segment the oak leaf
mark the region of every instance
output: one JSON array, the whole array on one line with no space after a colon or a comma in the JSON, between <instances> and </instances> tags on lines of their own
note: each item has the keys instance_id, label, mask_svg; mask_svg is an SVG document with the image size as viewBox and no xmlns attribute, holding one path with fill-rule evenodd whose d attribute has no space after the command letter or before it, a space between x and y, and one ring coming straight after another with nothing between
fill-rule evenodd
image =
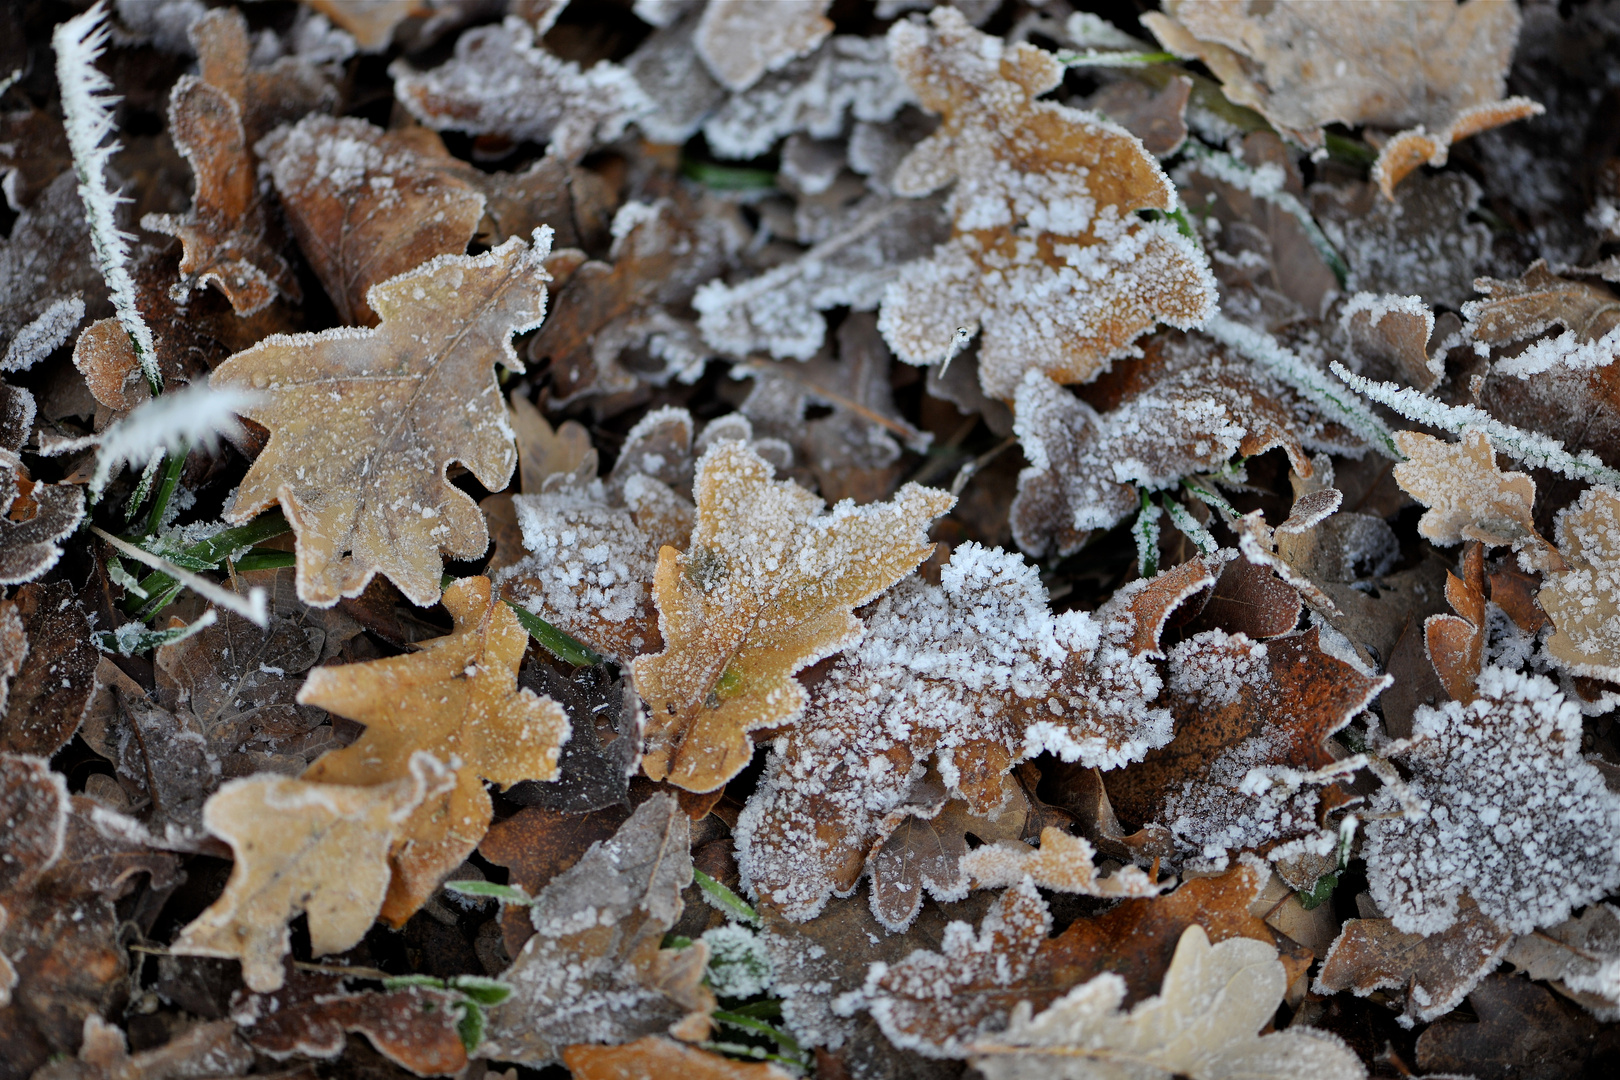
<instances>
[{"instance_id":1,"label":"oak leaf","mask_svg":"<svg viewBox=\"0 0 1620 1080\"><path fill-rule=\"evenodd\" d=\"M1258 1036L1270 1023L1289 983L1274 946L1238 937L1212 946L1202 927L1190 926L1182 935L1159 995L1121 1012L1127 988L1119 976L1106 973L1073 990L1036 1016L1028 1002L1016 1006L1004 1031L969 1044L970 1061L991 1080L1116 1076L1155 1080L1186 1076L1190 1080L1261 1080L1309 1075L1337 1080L1358 1080L1367 1074L1357 1055L1337 1037L1304 1026Z\"/></svg>"},{"instance_id":2,"label":"oak leaf","mask_svg":"<svg viewBox=\"0 0 1620 1080\"><path fill-rule=\"evenodd\" d=\"M1333 122L1393 132L1373 168L1387 198L1405 175L1422 164L1445 165L1451 143L1486 129L1542 112L1541 106L1525 98L1502 98L1521 20L1516 6L1478 1L1388 5L1286 4L1251 10L1246 6L1174 0L1141 20L1169 51L1204 62L1218 76L1228 100L1260 111L1284 134L1307 148L1323 145L1323 128Z\"/></svg>"},{"instance_id":3,"label":"oak leaf","mask_svg":"<svg viewBox=\"0 0 1620 1080\"><path fill-rule=\"evenodd\" d=\"M390 882L389 852L403 823L422 802L451 788L456 777L427 754L416 754L406 777L374 788L315 783L276 776L258 776L231 781L208 799L203 818L208 830L231 845L236 860L223 895L183 929L170 950L177 954L241 960L244 983L252 990L266 992L281 988L285 975L282 960L291 947L288 922L300 912L307 914L311 946L316 956L348 949L364 937L381 907Z\"/></svg>"},{"instance_id":4,"label":"oak leaf","mask_svg":"<svg viewBox=\"0 0 1620 1080\"><path fill-rule=\"evenodd\" d=\"M1401 487L1428 508L1418 524L1420 534L1439 544L1455 544L1469 538L1495 547L1521 543L1536 533L1532 513L1536 484L1526 473L1502 472L1496 464L1495 452L1486 434L1476 431L1465 432L1455 445L1419 432L1405 431L1396 433L1396 443L1408 460L1394 466L1393 474Z\"/></svg>"},{"instance_id":5,"label":"oak leaf","mask_svg":"<svg viewBox=\"0 0 1620 1080\"><path fill-rule=\"evenodd\" d=\"M1463 558L1464 578L1448 572L1446 586L1446 598L1456 614L1437 614L1429 616L1424 623L1425 648L1443 687L1451 698L1466 703L1474 698L1474 685L1483 664L1487 622L1484 571L1483 546L1476 542L1468 545Z\"/></svg>"},{"instance_id":6,"label":"oak leaf","mask_svg":"<svg viewBox=\"0 0 1620 1080\"><path fill-rule=\"evenodd\" d=\"M849 612L898 582L931 552L922 535L927 523L953 505L951 495L914 485L903 486L892 502L858 508L845 501L828 513L818 498L789 481L772 482L772 466L741 442L719 441L700 460L694 488L699 516L686 554L667 546L661 550L653 588L665 650L633 662L637 687L650 706L646 774L694 791L713 791L745 766L752 754L749 730L792 723L803 713L807 694L791 676L800 669L859 640L863 623Z\"/></svg>"},{"instance_id":7,"label":"oak leaf","mask_svg":"<svg viewBox=\"0 0 1620 1080\"><path fill-rule=\"evenodd\" d=\"M919 197L956 180L948 207L956 233L932 258L907 267L885 293L880 326L897 356L923 366L944 360L959 327L984 330L979 373L987 396L1012 399L1027 370L1037 369L1062 382L1088 382L1120 357L1137 355L1133 340L1160 321L1185 329L1199 325L1215 312L1215 284L1201 250L1166 221L1143 221L1138 210L1174 211L1178 203L1170 181L1133 135L1101 119L1037 97L1060 83L1064 67L1055 57L1025 42L1005 49L1001 40L973 30L956 10L943 6L930 13L931 26L899 21L889 32L894 62L927 109L943 116L942 126L914 149L892 180L896 193Z\"/></svg>"},{"instance_id":8,"label":"oak leaf","mask_svg":"<svg viewBox=\"0 0 1620 1080\"><path fill-rule=\"evenodd\" d=\"M1541 335L1554 326L1564 326L1564 334L1534 341L1528 348L1497 361L1494 371L1524 379L1556 367L1578 370L1606 367L1620 355L1620 297L1602 286L1555 275L1548 268L1545 260L1537 260L1518 280L1479 278L1473 284L1487 299L1467 302L1462 308L1467 332L1479 341L1500 347Z\"/></svg>"},{"instance_id":9,"label":"oak leaf","mask_svg":"<svg viewBox=\"0 0 1620 1080\"><path fill-rule=\"evenodd\" d=\"M486 202L471 184L453 175L422 150L420 141L384 131L362 120L313 114L271 133L255 147L273 183L299 245L330 297L342 322L358 326L376 325L383 314L372 305L367 294L374 285L413 270L440 255L462 255L477 229ZM550 249L536 254L542 261Z\"/></svg>"},{"instance_id":10,"label":"oak leaf","mask_svg":"<svg viewBox=\"0 0 1620 1080\"><path fill-rule=\"evenodd\" d=\"M94 318L111 312L106 289L93 258L91 239L77 192L77 176L70 170L59 174L36 200L17 215L7 240L0 247L0 324L0 342L4 342L0 371L24 370L43 359L69 338L87 315Z\"/></svg>"},{"instance_id":11,"label":"oak leaf","mask_svg":"<svg viewBox=\"0 0 1620 1080\"><path fill-rule=\"evenodd\" d=\"M833 30L833 22L824 16L830 0L723 0L707 4L696 30L693 46L717 79L734 92L745 90L764 75L811 51Z\"/></svg>"},{"instance_id":12,"label":"oak leaf","mask_svg":"<svg viewBox=\"0 0 1620 1080\"><path fill-rule=\"evenodd\" d=\"M517 461L493 369L495 362L522 371L510 335L538 326L545 313L549 236L538 230L532 248L516 238L483 255L442 257L374 287L368 295L384 322L370 331L337 328L316 334L276 335L227 360L212 374L212 385L254 391L260 399L245 414L271 430L269 442L242 482L225 518L241 523L278 501L297 534L298 593L305 602L324 607L360 593L379 571L417 605L433 604L439 597L440 551L464 558L480 557L488 546L488 532L476 503L445 480L450 461L462 461L489 490L505 488Z\"/></svg>"},{"instance_id":13,"label":"oak leaf","mask_svg":"<svg viewBox=\"0 0 1620 1080\"><path fill-rule=\"evenodd\" d=\"M552 878L528 909L535 931L502 979L513 986L512 997L490 1011L487 1039L479 1054L538 1067L559 1059L565 1047L584 1042L623 1043L680 1027L704 1026L715 997L702 982L709 951L700 941L680 950L661 948L663 937L682 912L681 891L693 881L688 819L673 796L660 793L641 805L610 839L595 843L572 867Z\"/></svg>"},{"instance_id":14,"label":"oak leaf","mask_svg":"<svg viewBox=\"0 0 1620 1080\"><path fill-rule=\"evenodd\" d=\"M318 668L310 674L297 698L301 704L316 705L366 725L366 731L352 745L323 755L303 774L306 780L326 784L385 785L409 778L422 751L454 764L456 785L442 797L427 798L399 827L397 845L390 855L392 878L380 918L394 925L403 924L438 887L444 875L466 859L486 833L494 811L483 780L506 786L522 781L555 778L560 748L571 728L561 705L518 686L517 675L529 638L512 610L495 598L488 578L469 578L458 582L445 591L443 602L456 622L452 634L421 643L415 653L362 663Z\"/></svg>"},{"instance_id":15,"label":"oak leaf","mask_svg":"<svg viewBox=\"0 0 1620 1080\"><path fill-rule=\"evenodd\" d=\"M1416 709L1412 737L1389 750L1410 773L1403 787L1385 787L1372 797L1363 848L1372 898L1403 933L1433 934L1444 930L1457 920L1462 896L1471 896L1483 914L1519 934L1567 919L1573 909L1607 894L1620 880L1620 798L1608 790L1597 768L1581 756L1581 711L1544 677L1488 666L1480 674L1474 700Z\"/></svg>"},{"instance_id":16,"label":"oak leaf","mask_svg":"<svg viewBox=\"0 0 1620 1080\"><path fill-rule=\"evenodd\" d=\"M1400 376L1413 387L1426 393L1439 384L1445 374L1444 354L1441 350L1429 356L1429 343L1435 334L1436 318L1420 297L1383 295L1362 292L1351 297L1340 310L1339 324L1354 353L1365 362L1370 362Z\"/></svg>"},{"instance_id":17,"label":"oak leaf","mask_svg":"<svg viewBox=\"0 0 1620 1080\"><path fill-rule=\"evenodd\" d=\"M1036 851L1023 844L986 844L968 853L961 862L976 888L1009 887L1028 877L1037 887L1060 892L1113 898L1150 896L1164 889L1135 866L1123 868L1106 878L1101 877L1094 860L1096 851L1086 839L1072 836L1058 828L1048 826L1040 832L1040 848Z\"/></svg>"},{"instance_id":18,"label":"oak leaf","mask_svg":"<svg viewBox=\"0 0 1620 1080\"><path fill-rule=\"evenodd\" d=\"M576 1080L637 1080L657 1076L684 1077L693 1080L790 1080L789 1074L772 1064L764 1062L748 1063L722 1057L718 1054L683 1045L665 1037L650 1035L621 1046L575 1045L564 1048L561 1059Z\"/></svg>"},{"instance_id":19,"label":"oak leaf","mask_svg":"<svg viewBox=\"0 0 1620 1080\"><path fill-rule=\"evenodd\" d=\"M1555 521L1555 537L1559 552L1569 564L1569 569L1549 575L1535 599L1557 630L1547 642L1547 652L1557 663L1578 674L1609 679L1620 677L1620 591L1616 587L1613 568L1620 559L1620 494L1599 485L1585 490L1576 502L1561 511Z\"/></svg>"}]
</instances>

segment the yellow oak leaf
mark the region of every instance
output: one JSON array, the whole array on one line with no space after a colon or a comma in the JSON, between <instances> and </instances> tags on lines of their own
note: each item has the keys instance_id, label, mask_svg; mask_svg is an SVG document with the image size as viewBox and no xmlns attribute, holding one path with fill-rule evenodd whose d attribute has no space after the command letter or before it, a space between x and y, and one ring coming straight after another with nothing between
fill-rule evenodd
<instances>
[{"instance_id":1,"label":"yellow oak leaf","mask_svg":"<svg viewBox=\"0 0 1620 1080\"><path fill-rule=\"evenodd\" d=\"M456 622L452 634L423 642L417 652L370 662L318 668L311 673L297 699L365 724L367 729L353 745L322 755L303 775L308 781L371 786L393 782L408 774L414 754L422 750L453 763L458 781L444 796L425 801L406 821L390 860L393 876L380 918L398 926L416 912L448 872L460 864L483 838L492 818L492 804L482 780L503 784L556 778L560 747L571 731L562 706L516 684L528 636L509 606L494 600L489 579L477 576L454 583L442 600Z\"/></svg>"},{"instance_id":2,"label":"yellow oak leaf","mask_svg":"<svg viewBox=\"0 0 1620 1080\"><path fill-rule=\"evenodd\" d=\"M490 491L504 489L517 463L513 435L494 374L494 363L522 372L510 337L539 325L546 311L550 231L539 229L531 246L515 238L480 256L440 256L371 288L367 300L383 320L375 329L335 328L315 334L274 335L223 362L212 374L212 386L250 391L258 400L244 414L271 430L270 440L240 486L225 519L240 524L278 501L297 535L297 583L300 600L328 608L343 597L358 595L379 571L419 606L438 601L442 551L458 558L477 558L488 548L488 530L476 503L445 479L451 461L460 461Z\"/></svg>"},{"instance_id":3,"label":"yellow oak leaf","mask_svg":"<svg viewBox=\"0 0 1620 1080\"><path fill-rule=\"evenodd\" d=\"M922 562L932 550L923 533L928 523L954 505L952 495L907 483L890 502L858 507L846 500L827 513L820 499L791 481L773 481L773 468L741 441L718 441L700 460L694 488L699 518L685 554L665 545L660 552L653 588L665 650L633 662L637 687L650 706L646 774L693 791L714 791L742 769L753 754L748 731L791 723L803 712L807 696L792 674L860 640L864 625L850 610L874 599Z\"/></svg>"},{"instance_id":4,"label":"yellow oak leaf","mask_svg":"<svg viewBox=\"0 0 1620 1080\"><path fill-rule=\"evenodd\" d=\"M282 959L290 949L289 921L301 911L306 915L314 955L344 951L359 942L372 925L389 884L388 852L403 822L420 803L454 784L453 774L428 754L415 754L400 780L373 787L330 785L266 774L229 782L208 799L203 820L210 831L231 845L236 862L222 897L184 928L171 950L177 954L240 959L245 985L259 993L279 989L285 981Z\"/></svg>"}]
</instances>

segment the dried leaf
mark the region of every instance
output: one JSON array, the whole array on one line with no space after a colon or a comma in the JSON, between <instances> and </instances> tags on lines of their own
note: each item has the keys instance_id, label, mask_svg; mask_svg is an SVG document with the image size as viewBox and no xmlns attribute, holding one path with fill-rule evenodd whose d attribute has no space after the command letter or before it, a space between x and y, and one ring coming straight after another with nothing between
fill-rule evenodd
<instances>
[{"instance_id":1,"label":"dried leaf","mask_svg":"<svg viewBox=\"0 0 1620 1080\"><path fill-rule=\"evenodd\" d=\"M1169 222L1140 220L1137 210L1175 208L1174 188L1139 141L1121 128L1037 96L1061 82L1063 66L1051 55L1026 43L1004 50L1000 40L973 30L955 10L943 6L930 13L931 27L900 21L889 31L893 60L926 108L944 115L942 125L903 162L892 183L899 194L921 196L956 180L948 205L956 235L928 260L907 268L886 293L880 325L895 354L914 364L942 362L959 328L985 329L979 369L986 395L1010 401L1028 370L1037 369L1062 382L1088 382L1119 357L1137 355L1133 340L1159 321L1190 329L1214 314L1215 285L1201 251Z\"/></svg>"},{"instance_id":2,"label":"dried leaf","mask_svg":"<svg viewBox=\"0 0 1620 1080\"><path fill-rule=\"evenodd\" d=\"M267 775L230 781L208 800L203 819L209 830L232 846L236 861L223 896L183 929L171 949L175 954L240 959L246 986L261 993L278 989L285 979L282 959L290 949L289 921L300 912L307 914L311 946L316 956L348 949L366 934L382 905L389 883L388 853L406 819L425 800L450 789L456 777L427 754L414 755L408 777L371 788L321 784Z\"/></svg>"},{"instance_id":3,"label":"dried leaf","mask_svg":"<svg viewBox=\"0 0 1620 1080\"><path fill-rule=\"evenodd\" d=\"M533 896L581 859L596 842L609 840L632 814L628 798L623 803L582 814L537 807L527 808L492 826L479 847L480 855L497 865L509 868L509 882ZM510 956L516 956L535 930L527 907L503 906L500 918L504 943Z\"/></svg>"},{"instance_id":4,"label":"dried leaf","mask_svg":"<svg viewBox=\"0 0 1620 1080\"><path fill-rule=\"evenodd\" d=\"M543 489L545 480L555 474L572 474L594 453L589 431L575 420L565 420L553 429L538 409L524 396L515 393L511 398L512 422L516 437L522 491L527 494L539 494Z\"/></svg>"},{"instance_id":5,"label":"dried leaf","mask_svg":"<svg viewBox=\"0 0 1620 1080\"><path fill-rule=\"evenodd\" d=\"M706 1014L714 1008L714 996L702 982L709 951L700 941L681 950L660 948L661 939L682 911L681 891L692 881L688 820L673 796L662 793L642 804L611 840L595 843L575 865L552 879L530 909L535 932L502 978L514 987L513 997L490 1011L488 1036L480 1054L538 1067L559 1059L565 1047L580 1043L625 1043L675 1027L706 1026Z\"/></svg>"},{"instance_id":6,"label":"dried leaf","mask_svg":"<svg viewBox=\"0 0 1620 1080\"><path fill-rule=\"evenodd\" d=\"M369 297L384 319L376 330L333 329L317 334L272 337L224 362L213 374L212 385L256 391L260 399L245 415L271 429L270 441L241 484L225 518L238 524L278 501L298 536L298 590L300 598L319 607L360 594L378 571L391 579L416 604L427 605L439 599L440 551L468 559L484 554L489 537L476 503L444 478L451 460L462 461L488 489L504 489L517 462L492 364L522 371L509 337L539 324L545 313L547 235L538 231L532 248L515 239L479 257L445 256L373 288Z\"/></svg>"},{"instance_id":7,"label":"dried leaf","mask_svg":"<svg viewBox=\"0 0 1620 1080\"><path fill-rule=\"evenodd\" d=\"M568 676L547 663L531 663L520 673L520 684L526 689L560 704L568 715L571 732L560 753L557 778L550 782L525 781L506 790L506 798L521 805L546 807L572 815L624 804L628 800L630 779L638 770L640 755L640 704L628 679L615 676L606 664L577 669Z\"/></svg>"},{"instance_id":8,"label":"dried leaf","mask_svg":"<svg viewBox=\"0 0 1620 1080\"><path fill-rule=\"evenodd\" d=\"M439 162L421 151L421 142L385 132L359 119L309 115L293 126L278 128L255 148L269 173L298 243L345 324L375 327L384 313L373 307L367 295L373 286L419 267L438 256L461 255L478 227L485 200L472 186L438 167ZM534 256L542 261L550 249Z\"/></svg>"},{"instance_id":9,"label":"dried leaf","mask_svg":"<svg viewBox=\"0 0 1620 1080\"><path fill-rule=\"evenodd\" d=\"M1326 809L1320 789L1341 777L1327 739L1343 728L1389 683L1388 677L1372 677L1323 650L1315 627L1305 632L1259 643L1215 629L1198 635L1169 650L1168 701L1176 722L1176 739L1106 782L1114 808L1128 820L1166 824L1185 850L1222 864L1229 849L1257 849L1318 834L1318 815Z\"/></svg>"},{"instance_id":10,"label":"dried leaf","mask_svg":"<svg viewBox=\"0 0 1620 1080\"><path fill-rule=\"evenodd\" d=\"M832 21L824 17L831 0L721 0L706 5L694 37L694 48L715 77L731 91L745 91L764 75L813 50L834 29Z\"/></svg>"},{"instance_id":11,"label":"dried leaf","mask_svg":"<svg viewBox=\"0 0 1620 1080\"><path fill-rule=\"evenodd\" d=\"M1476 699L1465 705L1455 700L1414 713L1412 740L1391 750L1409 771L1406 792L1387 786L1372 797L1363 848L1372 897L1403 933L1434 934L1455 923L1464 892L1499 925L1521 934L1564 920L1574 908L1606 895L1620 879L1615 837L1620 834L1620 797L1608 791L1598 770L1581 756L1581 711L1543 677L1487 666L1478 678Z\"/></svg>"},{"instance_id":12,"label":"dried leaf","mask_svg":"<svg viewBox=\"0 0 1620 1080\"><path fill-rule=\"evenodd\" d=\"M1472 1075L1485 1080L1551 1080L1580 1073L1595 1049L1597 1030L1593 1021L1543 988L1522 977L1499 974L1487 977L1469 996L1469 1004L1477 1017L1476 1023L1442 1022L1430 1026L1418 1039L1415 1056L1417 1067L1427 1072Z\"/></svg>"},{"instance_id":13,"label":"dried leaf","mask_svg":"<svg viewBox=\"0 0 1620 1080\"><path fill-rule=\"evenodd\" d=\"M1132 79L1123 79L1103 86L1087 103L1089 108L1116 122L1137 137L1149 153L1162 160L1172 156L1181 148L1188 136L1185 113L1193 83L1190 78L1174 75L1158 90Z\"/></svg>"},{"instance_id":14,"label":"dried leaf","mask_svg":"<svg viewBox=\"0 0 1620 1080\"><path fill-rule=\"evenodd\" d=\"M770 1062L746 1063L722 1057L717 1054L682 1045L668 1038L650 1035L623 1046L574 1045L564 1048L561 1057L563 1063L577 1080L636 1080L657 1076L676 1076L702 1080L789 1080L789 1075Z\"/></svg>"},{"instance_id":15,"label":"dried leaf","mask_svg":"<svg viewBox=\"0 0 1620 1080\"><path fill-rule=\"evenodd\" d=\"M1605 487L1592 487L1583 492L1575 503L1560 511L1555 524L1558 549L1570 565L1568 570L1550 575L1535 599L1557 631L1547 642L1547 653L1562 666L1581 675L1612 679L1620 672L1620 611L1611 567L1620 559L1620 550L1615 546L1620 527L1620 495Z\"/></svg>"},{"instance_id":16,"label":"dried leaf","mask_svg":"<svg viewBox=\"0 0 1620 1080\"><path fill-rule=\"evenodd\" d=\"M345 1032L362 1033L385 1058L419 1076L446 1076L456 1074L467 1065L467 1053L456 1026L461 1017L459 995L425 987L409 987L378 993L313 992L321 986L300 987L296 979L288 986L267 998L252 994L242 1003L233 1003L232 1014L241 1018L249 1042L256 1051L280 1061L295 1055L328 1059L340 1057L346 1048ZM327 981L305 976L312 983Z\"/></svg>"},{"instance_id":17,"label":"dried leaf","mask_svg":"<svg viewBox=\"0 0 1620 1080\"><path fill-rule=\"evenodd\" d=\"M666 546L660 553L654 588L665 650L634 661L637 687L651 707L644 771L690 791L713 791L745 766L752 754L749 730L792 723L803 713L807 695L791 675L857 640L863 624L849 613L895 583L930 554L922 529L955 501L948 494L908 484L888 503L857 508L845 502L826 514L819 499L790 482L772 482L772 467L744 444L720 440L700 459L695 489L699 518L686 554Z\"/></svg>"},{"instance_id":18,"label":"dried leaf","mask_svg":"<svg viewBox=\"0 0 1620 1080\"><path fill-rule=\"evenodd\" d=\"M1435 316L1419 296L1379 296L1369 293L1357 293L1341 309L1339 321L1354 353L1360 358L1400 373L1406 382L1420 391L1430 392L1445 375L1444 356L1438 352L1432 357L1428 355L1428 344L1435 333Z\"/></svg>"},{"instance_id":19,"label":"dried leaf","mask_svg":"<svg viewBox=\"0 0 1620 1080\"><path fill-rule=\"evenodd\" d=\"M1559 992L1579 1002L1600 1020L1612 1021L1620 1017L1620 987L1616 983L1616 973L1620 963L1620 914L1612 904L1593 904L1579 917L1513 940L1504 958L1533 979L1551 981Z\"/></svg>"},{"instance_id":20,"label":"dried leaf","mask_svg":"<svg viewBox=\"0 0 1620 1080\"><path fill-rule=\"evenodd\" d=\"M1405 1010L1400 1019L1403 1026L1432 1020L1453 1010L1501 961L1515 939L1466 898L1461 902L1457 921L1442 932L1428 936L1403 933L1388 918L1349 919L1325 956L1314 986L1317 993L1333 994L1347 989L1362 997L1380 989L1404 990Z\"/></svg>"},{"instance_id":21,"label":"dried leaf","mask_svg":"<svg viewBox=\"0 0 1620 1080\"><path fill-rule=\"evenodd\" d=\"M61 120L36 107L31 106L0 114L0 187L10 208L19 212L32 205L56 178L71 167L72 159Z\"/></svg>"},{"instance_id":22,"label":"dried leaf","mask_svg":"<svg viewBox=\"0 0 1620 1080\"><path fill-rule=\"evenodd\" d=\"M1401 132L1387 142L1373 171L1388 198L1402 178L1419 164L1444 165L1451 143L1485 129L1542 112L1541 106L1522 97L1501 100L1520 25L1516 6L1481 2L1356 6L1303 4L1259 9L1171 0L1161 13L1151 13L1141 20L1168 50L1206 63L1221 81L1228 100L1256 109L1292 140L1311 148L1323 144L1323 127L1334 122Z\"/></svg>"},{"instance_id":23,"label":"dried leaf","mask_svg":"<svg viewBox=\"0 0 1620 1080\"><path fill-rule=\"evenodd\" d=\"M21 210L11 228L9 239L0 244L0 340L5 343L0 359L0 370L15 371L28 368L66 342L87 314L94 318L111 312L106 289L92 256L91 240L78 196L75 173L68 171L55 178L33 205Z\"/></svg>"},{"instance_id":24,"label":"dried leaf","mask_svg":"<svg viewBox=\"0 0 1620 1080\"><path fill-rule=\"evenodd\" d=\"M406 19L431 12L436 0L310 0L310 6L328 17L353 35L360 48L368 52L381 51L388 47L396 27Z\"/></svg>"},{"instance_id":25,"label":"dried leaf","mask_svg":"<svg viewBox=\"0 0 1620 1080\"><path fill-rule=\"evenodd\" d=\"M1015 1008L1005 1031L970 1044L971 1061L991 1080L1092 1076L1102 1071L1145 1078L1184 1076L1194 1080L1312 1076L1357 1080L1367 1074L1356 1054L1337 1037L1303 1026L1259 1037L1254 1033L1268 1026L1289 982L1274 947L1240 937L1212 946L1201 926L1184 931L1159 996L1138 1003L1128 1014L1121 1012L1126 986L1117 975L1105 974L1071 991L1037 1016L1026 1002Z\"/></svg>"},{"instance_id":26,"label":"dried leaf","mask_svg":"<svg viewBox=\"0 0 1620 1080\"><path fill-rule=\"evenodd\" d=\"M1023 845L987 844L967 854L961 866L972 877L975 888L1005 888L1027 878L1038 887L1060 892L1109 897L1150 896L1164 890L1137 867L1126 867L1106 878L1100 878L1094 862L1095 850L1086 839L1071 836L1060 829L1047 827L1040 833L1040 848L1037 852Z\"/></svg>"},{"instance_id":27,"label":"dried leaf","mask_svg":"<svg viewBox=\"0 0 1620 1080\"><path fill-rule=\"evenodd\" d=\"M124 1032L93 1014L84 1019L83 1040L75 1060L55 1060L34 1073L35 1080L165 1080L186 1077L229 1077L243 1075L254 1062L253 1053L236 1036L235 1025L227 1020L198 1024L163 1045L130 1055Z\"/></svg>"},{"instance_id":28,"label":"dried leaf","mask_svg":"<svg viewBox=\"0 0 1620 1080\"><path fill-rule=\"evenodd\" d=\"M1393 474L1401 487L1428 508L1419 523L1419 532L1434 542L1449 545L1468 539L1494 546L1512 545L1536 534L1532 513L1536 483L1525 473L1499 471L1490 439L1479 431L1465 432L1455 445L1417 431L1396 432L1396 443L1408 460L1394 466Z\"/></svg>"},{"instance_id":29,"label":"dried leaf","mask_svg":"<svg viewBox=\"0 0 1620 1080\"><path fill-rule=\"evenodd\" d=\"M17 590L12 600L0 602L0 623L5 624L0 652L7 656L1 672L11 677L9 695L0 689L0 751L50 757L71 739L85 714L97 682L95 673L100 657L92 641L92 628L68 580L27 585Z\"/></svg>"},{"instance_id":30,"label":"dried leaf","mask_svg":"<svg viewBox=\"0 0 1620 1080\"><path fill-rule=\"evenodd\" d=\"M1486 599L1484 593L1483 547L1476 542L1469 545L1464 554L1463 567L1467 579L1448 574L1445 595L1457 615L1438 614L1428 617L1424 624L1426 650L1447 694L1454 699L1466 703L1474 699L1474 686L1482 666L1486 634Z\"/></svg>"},{"instance_id":31,"label":"dried leaf","mask_svg":"<svg viewBox=\"0 0 1620 1080\"><path fill-rule=\"evenodd\" d=\"M78 527L86 512L83 488L66 484L30 484L22 472L16 455L0 448L0 584L12 585L33 581L54 567L64 551L59 544ZM26 513L27 517L12 517Z\"/></svg>"},{"instance_id":32,"label":"dried leaf","mask_svg":"<svg viewBox=\"0 0 1620 1080\"><path fill-rule=\"evenodd\" d=\"M407 781L421 752L455 764L456 784L442 797L428 798L401 822L390 860L392 878L380 917L394 926L402 925L435 891L446 874L464 861L486 833L494 811L483 780L503 786L527 780L549 780L556 776L560 748L571 730L567 715L559 704L518 686L517 675L529 638L510 608L495 598L488 578L468 578L447 588L442 601L456 622L452 634L423 643L415 653L365 663L323 667L311 672L298 699L365 724L367 730L352 745L323 755L303 774L306 780L324 784L383 786Z\"/></svg>"}]
</instances>

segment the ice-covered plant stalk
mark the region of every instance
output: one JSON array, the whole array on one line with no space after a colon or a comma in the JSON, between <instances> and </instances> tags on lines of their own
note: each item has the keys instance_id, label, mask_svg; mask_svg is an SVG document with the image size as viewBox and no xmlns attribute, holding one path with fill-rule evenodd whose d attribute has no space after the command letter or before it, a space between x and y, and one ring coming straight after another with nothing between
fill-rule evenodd
<instances>
[{"instance_id":1,"label":"ice-covered plant stalk","mask_svg":"<svg viewBox=\"0 0 1620 1080\"><path fill-rule=\"evenodd\" d=\"M129 336L142 370L155 393L162 388L152 335L136 305L134 286L128 267L130 236L117 228L116 213L119 203L127 201L107 187L105 171L109 160L121 147L111 136L115 129L113 111L120 98L110 93L113 84L95 65L106 49L109 34L105 0L100 0L90 10L58 25L52 34L66 130L95 253L119 322Z\"/></svg>"}]
</instances>

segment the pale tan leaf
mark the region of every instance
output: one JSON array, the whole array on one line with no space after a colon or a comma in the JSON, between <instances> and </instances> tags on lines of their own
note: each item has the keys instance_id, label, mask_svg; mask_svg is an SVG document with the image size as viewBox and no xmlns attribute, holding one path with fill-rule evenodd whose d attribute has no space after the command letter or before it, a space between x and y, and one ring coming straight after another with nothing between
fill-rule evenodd
<instances>
[{"instance_id":1,"label":"pale tan leaf","mask_svg":"<svg viewBox=\"0 0 1620 1080\"><path fill-rule=\"evenodd\" d=\"M1532 514L1536 483L1525 473L1499 471L1490 441L1482 431L1465 432L1455 444L1419 432L1405 431L1396 433L1396 443L1408 460L1395 466L1394 475L1400 486L1428 508L1419 523L1419 533L1437 543L1451 545L1471 538L1493 546L1511 545L1536 535Z\"/></svg>"}]
</instances>

